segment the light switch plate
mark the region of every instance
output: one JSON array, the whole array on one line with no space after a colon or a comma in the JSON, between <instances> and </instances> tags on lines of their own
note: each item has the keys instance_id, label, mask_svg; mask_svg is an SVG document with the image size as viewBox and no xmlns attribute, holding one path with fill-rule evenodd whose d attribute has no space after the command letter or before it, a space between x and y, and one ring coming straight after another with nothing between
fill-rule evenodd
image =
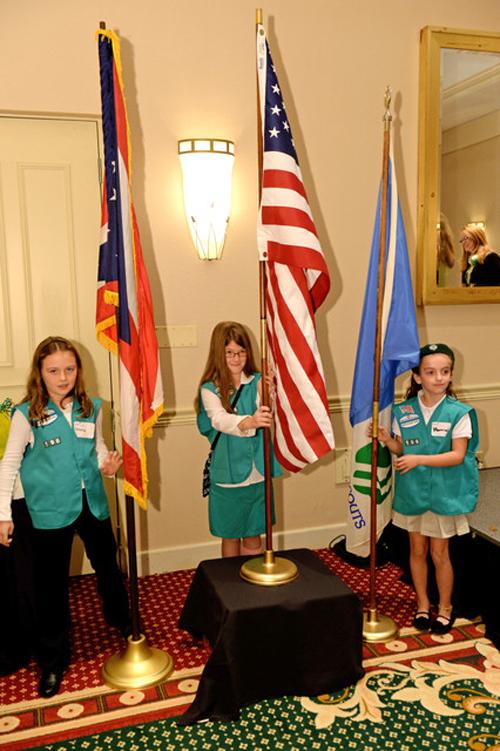
<instances>
[{"instance_id":1,"label":"light switch plate","mask_svg":"<svg viewBox=\"0 0 500 751\"><path fill-rule=\"evenodd\" d=\"M197 327L194 325L186 326L156 326L156 332L159 348L188 347L197 347Z\"/></svg>"}]
</instances>

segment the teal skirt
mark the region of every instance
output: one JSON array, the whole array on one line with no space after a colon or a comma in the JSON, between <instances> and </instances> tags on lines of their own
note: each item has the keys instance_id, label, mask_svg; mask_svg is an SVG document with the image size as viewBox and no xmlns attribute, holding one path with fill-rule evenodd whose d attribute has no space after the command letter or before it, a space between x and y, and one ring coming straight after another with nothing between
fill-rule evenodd
<instances>
[{"instance_id":1,"label":"teal skirt","mask_svg":"<svg viewBox=\"0 0 500 751\"><path fill-rule=\"evenodd\" d=\"M265 505L265 483L261 482L241 487L222 487L212 483L210 487L209 500L209 525L211 534L218 537L227 539L249 537L260 535L266 532ZM274 499L272 495L272 525L275 521Z\"/></svg>"}]
</instances>

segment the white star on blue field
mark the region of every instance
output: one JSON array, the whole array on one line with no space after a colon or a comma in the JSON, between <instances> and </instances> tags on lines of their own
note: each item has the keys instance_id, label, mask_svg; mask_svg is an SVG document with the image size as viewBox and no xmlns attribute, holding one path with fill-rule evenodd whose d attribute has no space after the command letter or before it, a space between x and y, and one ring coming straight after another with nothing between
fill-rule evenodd
<instances>
[{"instance_id":1,"label":"white star on blue field","mask_svg":"<svg viewBox=\"0 0 500 751\"><path fill-rule=\"evenodd\" d=\"M297 155L295 149L291 129L287 118L285 106L281 96L281 91L278 82L275 70L271 57L269 47L266 40L267 60L266 104L265 111L264 138L264 150L284 152L293 158L298 163Z\"/></svg>"}]
</instances>

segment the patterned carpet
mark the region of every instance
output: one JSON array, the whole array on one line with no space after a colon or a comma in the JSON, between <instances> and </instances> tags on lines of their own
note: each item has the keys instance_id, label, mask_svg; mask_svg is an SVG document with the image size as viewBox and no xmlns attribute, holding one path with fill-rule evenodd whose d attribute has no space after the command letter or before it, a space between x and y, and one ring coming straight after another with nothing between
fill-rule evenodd
<instances>
[{"instance_id":1,"label":"patterned carpet","mask_svg":"<svg viewBox=\"0 0 500 751\"><path fill-rule=\"evenodd\" d=\"M484 636L484 626L460 619L450 635L438 636L417 633L410 627L414 609L414 590L399 581L401 570L391 564L377 573L378 610L396 619L402 629L397 639L389 643L364 645L365 677L357 684L335 694L317 697L290 697L258 703L244 709L237 723L208 723L179 728L174 719L192 702L207 655L204 645L175 627L194 572L180 572L144 577L139 582L141 616L149 644L169 652L175 662L175 673L163 685L139 691L116 691L103 685L99 674L103 660L124 648L120 636L108 629L96 604L94 576L80 577L72 581L71 598L74 629L73 662L58 695L45 702L37 697L38 672L34 661L13 675L0 679L0 744L8 751L36 748L63 751L166 750L215 751L220 749L282 751L348 749L352 751L377 749L451 751L498 751L500 747L500 654ZM369 589L369 572L351 567L329 550L321 550L317 555L356 592L366 605Z\"/></svg>"}]
</instances>

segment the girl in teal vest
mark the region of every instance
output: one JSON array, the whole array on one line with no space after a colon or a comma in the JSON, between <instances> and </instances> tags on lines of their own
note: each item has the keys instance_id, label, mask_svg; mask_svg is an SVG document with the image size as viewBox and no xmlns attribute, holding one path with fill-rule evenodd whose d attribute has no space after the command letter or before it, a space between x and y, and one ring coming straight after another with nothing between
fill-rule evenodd
<instances>
[{"instance_id":1,"label":"girl in teal vest","mask_svg":"<svg viewBox=\"0 0 500 751\"><path fill-rule=\"evenodd\" d=\"M19 471L29 513L33 524L33 566L35 574L34 586L38 621L38 643L35 654L43 672L38 687L39 695L46 698L54 695L59 689L63 673L70 661L69 568L73 536L78 532L97 577L97 585L108 624L119 628L124 636L131 633L128 597L116 559L116 545L111 527L109 509L101 475L114 476L123 461L116 451L108 452L102 437L100 400L88 397L85 389L80 356L71 342L59 337L49 337L41 342L35 351L25 399L13 410L10 435L0 469L0 544L9 545L15 532L11 514L11 500L14 483Z\"/></svg>"},{"instance_id":2,"label":"girl in teal vest","mask_svg":"<svg viewBox=\"0 0 500 751\"><path fill-rule=\"evenodd\" d=\"M393 437L380 425L378 436L397 457L394 462L396 473L393 509L393 524L410 532L410 565L417 598L417 610L413 623L415 628L441 634L449 633L454 620L451 601L453 586L453 571L449 555L449 538L456 534L466 534L469 530L466 514L474 511L478 496L478 473L475 455L479 444L477 419L474 409L456 400L451 383L455 357L453 352L446 344L429 344L421 349L419 366L413 369L412 381L404 402L394 406ZM431 620L427 583L428 574L427 555L429 548L435 568L439 597L438 611L435 619Z\"/></svg>"},{"instance_id":3,"label":"girl in teal vest","mask_svg":"<svg viewBox=\"0 0 500 751\"><path fill-rule=\"evenodd\" d=\"M255 555L262 553L261 534L265 532L265 501L263 428L271 428L272 412L270 407L262 405L262 381L257 369L249 336L244 326L235 322L221 322L214 328L211 339L208 359L200 383L195 404L198 428L208 439L211 446L220 432L212 458L210 470L209 517L210 532L215 536L222 538L222 556ZM276 477L282 473L271 449L271 474ZM273 381L271 373L266 380L272 389ZM236 396L238 400L233 408Z\"/></svg>"}]
</instances>

